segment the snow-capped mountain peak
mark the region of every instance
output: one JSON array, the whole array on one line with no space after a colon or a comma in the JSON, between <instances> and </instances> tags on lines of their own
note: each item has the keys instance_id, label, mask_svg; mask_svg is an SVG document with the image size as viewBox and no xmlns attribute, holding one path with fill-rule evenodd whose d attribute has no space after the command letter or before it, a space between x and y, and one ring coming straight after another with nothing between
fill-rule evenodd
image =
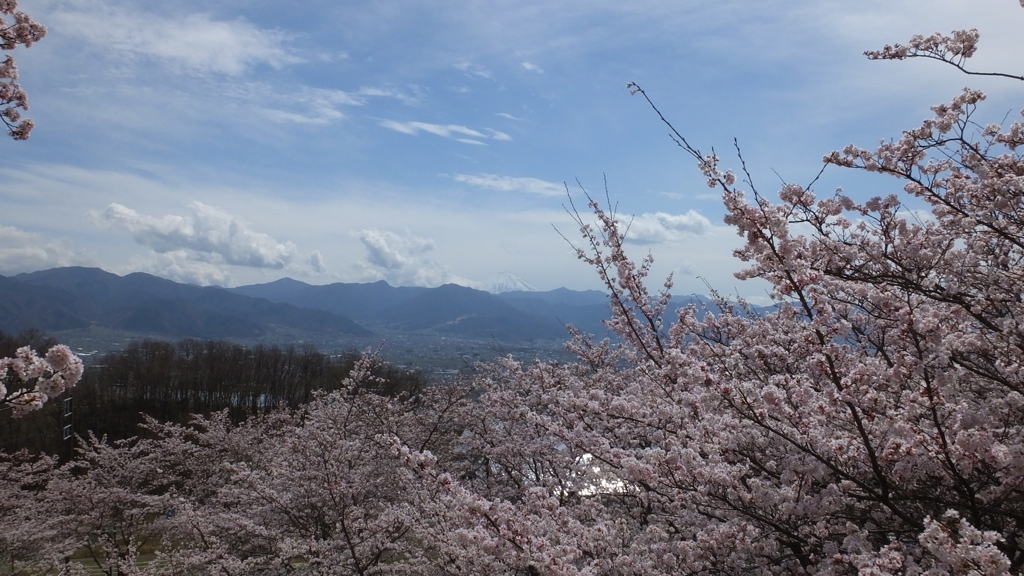
<instances>
[{"instance_id":1,"label":"snow-capped mountain peak","mask_svg":"<svg viewBox=\"0 0 1024 576\"><path fill-rule=\"evenodd\" d=\"M538 290L535 287L520 277L510 272L501 272L494 278L488 291L494 294L516 291L534 292Z\"/></svg>"}]
</instances>

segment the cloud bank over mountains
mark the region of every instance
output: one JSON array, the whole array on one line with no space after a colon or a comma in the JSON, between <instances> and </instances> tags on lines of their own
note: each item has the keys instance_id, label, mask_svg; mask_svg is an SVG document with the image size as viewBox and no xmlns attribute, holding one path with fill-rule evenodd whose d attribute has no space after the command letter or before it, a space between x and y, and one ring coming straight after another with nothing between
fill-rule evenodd
<instances>
[{"instance_id":1,"label":"cloud bank over mountains","mask_svg":"<svg viewBox=\"0 0 1024 576\"><path fill-rule=\"evenodd\" d=\"M93 260L73 249L69 240L50 238L9 226L0 225L0 274L12 274L32 270L75 265L89 265Z\"/></svg>"},{"instance_id":2,"label":"cloud bank over mountains","mask_svg":"<svg viewBox=\"0 0 1024 576\"><path fill-rule=\"evenodd\" d=\"M159 253L186 251L199 261L259 268L282 269L291 263L297 250L291 242L280 242L266 234L253 231L243 222L225 211L195 201L188 204L189 216L166 215L159 217L148 216L116 203L109 205L104 214L104 221L112 226L127 230L138 244L146 246Z\"/></svg>"},{"instance_id":3,"label":"cloud bank over mountains","mask_svg":"<svg viewBox=\"0 0 1024 576\"><path fill-rule=\"evenodd\" d=\"M355 264L362 281L372 281L383 280L394 286L423 286L432 287L450 283L454 283L474 287L477 283L457 276L447 267L434 258L435 242L431 239L418 237L408 233L400 235L390 231L378 229L365 229L355 233L365 249L366 257Z\"/></svg>"}]
</instances>

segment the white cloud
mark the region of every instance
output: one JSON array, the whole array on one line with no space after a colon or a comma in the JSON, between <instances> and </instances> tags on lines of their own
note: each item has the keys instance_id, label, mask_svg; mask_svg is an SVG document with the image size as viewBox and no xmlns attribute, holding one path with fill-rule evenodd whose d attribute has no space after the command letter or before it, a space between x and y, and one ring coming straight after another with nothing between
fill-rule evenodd
<instances>
[{"instance_id":1,"label":"white cloud","mask_svg":"<svg viewBox=\"0 0 1024 576\"><path fill-rule=\"evenodd\" d=\"M455 65L456 69L465 73L470 76L474 76L482 78L491 78L491 72L486 68L464 61Z\"/></svg>"},{"instance_id":2,"label":"white cloud","mask_svg":"<svg viewBox=\"0 0 1024 576\"><path fill-rule=\"evenodd\" d=\"M73 8L51 15L52 27L128 57L161 60L190 73L216 73L237 76L257 65L263 64L278 68L303 61L284 46L289 35L279 30L268 30L259 28L243 18L228 20L216 20L207 14L189 14L181 17L165 16L137 11L96 0L82 0L72 4Z\"/></svg>"},{"instance_id":3,"label":"white cloud","mask_svg":"<svg viewBox=\"0 0 1024 576\"><path fill-rule=\"evenodd\" d=\"M406 104L415 104L419 102L421 89L417 86L410 86L408 91L404 91L392 88L368 87L362 87L350 94L362 102L369 98L373 97L390 98L398 100Z\"/></svg>"},{"instance_id":4,"label":"white cloud","mask_svg":"<svg viewBox=\"0 0 1024 576\"><path fill-rule=\"evenodd\" d=\"M263 109L261 112L263 116L272 121L280 123L288 123L318 125L326 124L346 118L344 114L332 108L325 107L323 108L315 108L305 113L274 109Z\"/></svg>"},{"instance_id":5,"label":"white cloud","mask_svg":"<svg viewBox=\"0 0 1024 576\"><path fill-rule=\"evenodd\" d=\"M88 264L92 263L91 259L75 251L66 240L49 238L11 226L0 225L0 273L11 274L63 266Z\"/></svg>"},{"instance_id":6,"label":"white cloud","mask_svg":"<svg viewBox=\"0 0 1024 576\"><path fill-rule=\"evenodd\" d=\"M327 268L322 254L318 251L314 251L310 256L308 261L311 268L318 274L322 275L327 273Z\"/></svg>"},{"instance_id":7,"label":"white cloud","mask_svg":"<svg viewBox=\"0 0 1024 576\"><path fill-rule=\"evenodd\" d=\"M540 67L534 64L527 61L521 62L521 67L526 70L530 72L534 72L539 74L543 74L544 70Z\"/></svg>"},{"instance_id":8,"label":"white cloud","mask_svg":"<svg viewBox=\"0 0 1024 576\"><path fill-rule=\"evenodd\" d=\"M464 126L456 125L442 125L415 121L407 122L400 122L387 120L381 123L385 127L406 134L414 135L421 131L448 138L452 138L459 135L471 136L481 138L487 138L484 134Z\"/></svg>"},{"instance_id":9,"label":"white cloud","mask_svg":"<svg viewBox=\"0 0 1024 576\"><path fill-rule=\"evenodd\" d=\"M714 227L707 218L691 209L684 214L675 215L662 212L646 213L633 218L631 222L624 222L629 226L626 238L629 242L644 244L660 243L675 241L687 236L691 237L707 235Z\"/></svg>"},{"instance_id":10,"label":"white cloud","mask_svg":"<svg viewBox=\"0 0 1024 576\"><path fill-rule=\"evenodd\" d=\"M391 232L379 229L359 230L357 236L366 248L368 253L367 260L371 265L390 271L406 268L416 259L420 258L435 248L432 240L409 236L401 237Z\"/></svg>"},{"instance_id":11,"label":"white cloud","mask_svg":"<svg viewBox=\"0 0 1024 576\"><path fill-rule=\"evenodd\" d=\"M366 259L356 263L356 268L364 280L384 280L393 285L436 286L447 283L456 283L470 286L472 283L456 276L445 266L429 255L435 248L434 240L417 237L407 233L403 237L383 229L363 229L355 233L367 251Z\"/></svg>"},{"instance_id":12,"label":"white cloud","mask_svg":"<svg viewBox=\"0 0 1024 576\"><path fill-rule=\"evenodd\" d=\"M164 253L151 253L145 257L136 257L131 259L127 265L114 271L123 274L138 272L143 272L151 274L177 282L202 286L230 286L234 284L231 274L224 267L208 262L198 261L193 258L193 254L186 250L175 250Z\"/></svg>"},{"instance_id":13,"label":"white cloud","mask_svg":"<svg viewBox=\"0 0 1024 576\"><path fill-rule=\"evenodd\" d=\"M652 214L644 214L641 218L652 218L665 228L669 230L699 235L703 234L710 229L711 223L707 218L691 209L687 213L679 215L675 215L659 212Z\"/></svg>"},{"instance_id":14,"label":"white cloud","mask_svg":"<svg viewBox=\"0 0 1024 576\"><path fill-rule=\"evenodd\" d=\"M185 250L193 260L215 264L224 263L232 265L259 268L281 269L290 264L297 250L291 242L281 243L268 235L251 230L246 223L225 211L197 202L192 202L187 206L191 213L187 216L166 215L161 217L148 216L116 203L109 204L102 218L109 225L125 229L130 232L137 243L146 246L159 253L168 253Z\"/></svg>"},{"instance_id":15,"label":"white cloud","mask_svg":"<svg viewBox=\"0 0 1024 576\"><path fill-rule=\"evenodd\" d=\"M564 196L566 192L565 186L535 178L527 177L511 177L485 173L477 175L457 174L451 177L456 181L481 188L505 192L523 192L547 196Z\"/></svg>"},{"instance_id":16,"label":"white cloud","mask_svg":"<svg viewBox=\"0 0 1024 576\"><path fill-rule=\"evenodd\" d=\"M452 124L444 125L416 121L402 122L391 120L383 120L381 126L405 134L416 135L420 132L424 132L470 144L484 144L478 140L492 139L502 141L512 140L510 135L499 131L485 128L486 133L464 126Z\"/></svg>"}]
</instances>

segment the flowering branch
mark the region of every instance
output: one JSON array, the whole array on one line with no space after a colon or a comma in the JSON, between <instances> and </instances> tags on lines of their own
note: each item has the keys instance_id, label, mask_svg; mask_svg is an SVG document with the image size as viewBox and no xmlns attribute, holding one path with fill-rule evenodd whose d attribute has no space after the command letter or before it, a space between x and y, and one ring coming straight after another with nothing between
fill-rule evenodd
<instances>
[{"instance_id":1,"label":"flowering branch","mask_svg":"<svg viewBox=\"0 0 1024 576\"><path fill-rule=\"evenodd\" d=\"M944 62L968 75L1001 77L1024 81L1024 76L998 72L980 72L968 70L963 63L975 53L979 36L977 28L967 30L954 30L948 35L934 33L928 36L916 35L906 44L885 45L882 49L865 51L864 55L873 60L901 60L909 58L926 58Z\"/></svg>"},{"instance_id":2,"label":"flowering branch","mask_svg":"<svg viewBox=\"0 0 1024 576\"><path fill-rule=\"evenodd\" d=\"M44 357L39 357L28 345L18 349L14 358L0 358L0 408L10 407L14 416L18 417L34 410L40 409L47 400L55 397L77 384L83 373L83 362L65 345L58 345L50 349Z\"/></svg>"},{"instance_id":3,"label":"flowering branch","mask_svg":"<svg viewBox=\"0 0 1024 576\"><path fill-rule=\"evenodd\" d=\"M34 125L31 119L22 119L18 109L28 110L27 95L17 82L18 70L12 57L8 55L0 63L0 118L8 129L8 134L16 140L27 140ZM17 0L0 0L0 50L9 51L21 44L27 48L45 36L46 28L33 20L25 13L17 10ZM8 20L4 15L13 16L13 21Z\"/></svg>"}]
</instances>

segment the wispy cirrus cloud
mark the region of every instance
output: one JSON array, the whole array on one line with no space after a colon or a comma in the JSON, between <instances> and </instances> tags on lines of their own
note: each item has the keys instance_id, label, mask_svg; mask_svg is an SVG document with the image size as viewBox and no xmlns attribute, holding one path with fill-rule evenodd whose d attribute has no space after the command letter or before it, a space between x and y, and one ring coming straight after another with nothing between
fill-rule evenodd
<instances>
[{"instance_id":1,"label":"wispy cirrus cloud","mask_svg":"<svg viewBox=\"0 0 1024 576\"><path fill-rule=\"evenodd\" d=\"M471 144L485 144L481 140L507 141L513 139L509 135L503 132L487 128L482 131L460 125L450 124L444 125L417 121L401 122L390 120L381 121L381 126L405 134L416 135L422 132Z\"/></svg>"},{"instance_id":2,"label":"wispy cirrus cloud","mask_svg":"<svg viewBox=\"0 0 1024 576\"><path fill-rule=\"evenodd\" d=\"M274 105L260 107L260 114L273 122L317 125L328 124L345 118L346 114L338 108L345 106L353 106L362 105L362 101L351 94L340 90L304 89L296 93L289 99L275 98ZM251 97L248 101L256 101Z\"/></svg>"},{"instance_id":3,"label":"wispy cirrus cloud","mask_svg":"<svg viewBox=\"0 0 1024 576\"><path fill-rule=\"evenodd\" d=\"M282 30L260 28L243 18L218 20L205 13L195 13L177 17L161 15L98 0L77 0L51 16L52 27L118 53L129 59L150 59L163 62L186 72L198 74L216 73L237 76L260 64L278 68L304 60L286 46L290 36Z\"/></svg>"},{"instance_id":4,"label":"wispy cirrus cloud","mask_svg":"<svg viewBox=\"0 0 1024 576\"><path fill-rule=\"evenodd\" d=\"M455 65L456 69L470 76L487 79L491 78L492 74L487 68L464 61Z\"/></svg>"},{"instance_id":5,"label":"wispy cirrus cloud","mask_svg":"<svg viewBox=\"0 0 1024 576\"><path fill-rule=\"evenodd\" d=\"M567 193L564 185L530 177L517 177L503 176L486 173L476 175L456 174L452 176L452 180L480 188L502 192L522 192L546 196L563 196Z\"/></svg>"},{"instance_id":6,"label":"wispy cirrus cloud","mask_svg":"<svg viewBox=\"0 0 1024 576\"><path fill-rule=\"evenodd\" d=\"M312 124L328 124L346 117L341 107L362 106L376 98L387 98L409 104L417 102L417 96L399 90L388 88L362 87L355 91L302 87L292 92L283 93L268 86L254 86L246 90L239 91L245 93L245 100L268 102L261 109L262 115L273 121L285 123Z\"/></svg>"},{"instance_id":7,"label":"wispy cirrus cloud","mask_svg":"<svg viewBox=\"0 0 1024 576\"><path fill-rule=\"evenodd\" d=\"M361 102L365 102L369 98L390 98L398 100L406 104L417 104L420 100L422 90L420 86L410 85L404 90L388 87L361 87L350 94Z\"/></svg>"},{"instance_id":8,"label":"wispy cirrus cloud","mask_svg":"<svg viewBox=\"0 0 1024 576\"><path fill-rule=\"evenodd\" d=\"M187 259L214 264L224 264L256 268L283 269L291 263L296 253L296 247L290 242L280 242L266 234L255 231L237 217L217 208L197 202L191 202L188 206L190 214L185 216L167 215L156 217L143 214L117 203L109 204L101 220L109 225L127 230L136 242L160 254L180 253L187 254Z\"/></svg>"}]
</instances>

